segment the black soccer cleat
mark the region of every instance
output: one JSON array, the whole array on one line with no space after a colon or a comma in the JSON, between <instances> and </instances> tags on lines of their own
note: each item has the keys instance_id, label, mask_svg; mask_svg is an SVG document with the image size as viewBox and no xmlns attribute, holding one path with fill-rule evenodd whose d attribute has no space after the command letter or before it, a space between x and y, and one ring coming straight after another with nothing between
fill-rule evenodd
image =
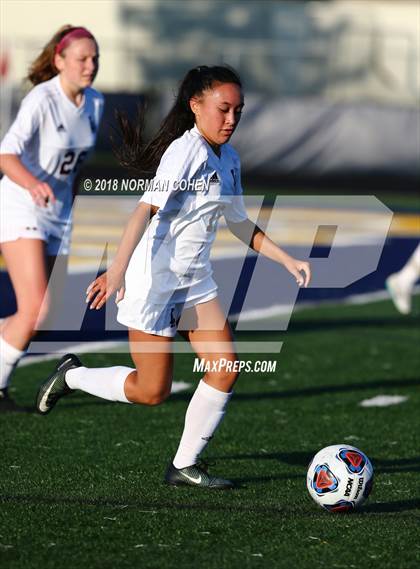
<instances>
[{"instance_id":1,"label":"black soccer cleat","mask_svg":"<svg viewBox=\"0 0 420 569\"><path fill-rule=\"evenodd\" d=\"M232 489L236 486L232 481L210 476L207 471L207 465L204 463L200 463L180 469L175 468L171 461L167 469L164 480L168 485L177 486L193 486L201 488L214 489Z\"/></svg>"},{"instance_id":2,"label":"black soccer cleat","mask_svg":"<svg viewBox=\"0 0 420 569\"><path fill-rule=\"evenodd\" d=\"M36 401L36 408L39 413L43 415L48 414L53 408L60 398L74 392L74 390L70 389L65 381L65 375L68 370L83 366L78 357L72 354L67 354L61 358L54 371L44 383L39 388Z\"/></svg>"}]
</instances>

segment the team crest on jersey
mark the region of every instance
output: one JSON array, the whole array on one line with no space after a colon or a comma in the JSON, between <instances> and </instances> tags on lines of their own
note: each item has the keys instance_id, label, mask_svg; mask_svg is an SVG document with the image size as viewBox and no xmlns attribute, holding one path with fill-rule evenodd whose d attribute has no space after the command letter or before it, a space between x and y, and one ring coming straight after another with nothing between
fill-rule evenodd
<instances>
[{"instance_id":1,"label":"team crest on jersey","mask_svg":"<svg viewBox=\"0 0 420 569\"><path fill-rule=\"evenodd\" d=\"M90 115L89 117L89 121L91 130L94 135L96 132L96 125L93 118Z\"/></svg>"}]
</instances>

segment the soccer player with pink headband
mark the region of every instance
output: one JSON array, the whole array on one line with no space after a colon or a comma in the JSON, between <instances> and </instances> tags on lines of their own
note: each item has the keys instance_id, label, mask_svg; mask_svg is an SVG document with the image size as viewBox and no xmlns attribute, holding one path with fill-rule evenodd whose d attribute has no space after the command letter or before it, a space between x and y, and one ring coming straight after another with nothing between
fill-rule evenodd
<instances>
[{"instance_id":1,"label":"soccer player with pink headband","mask_svg":"<svg viewBox=\"0 0 420 569\"><path fill-rule=\"evenodd\" d=\"M92 33L85 28L66 25L54 35L31 65L27 78L35 86L23 100L16 118L0 144L0 167L3 177L0 183L0 248L16 295L17 311L3 321L0 330L0 411L20 410L8 395L8 385L12 373L39 325L47 315L49 306L48 280L54 263L59 262L61 267L66 270L72 223L73 182L78 168L94 146L103 110L103 96L91 87L98 71L99 53L98 43Z\"/></svg>"}]
</instances>

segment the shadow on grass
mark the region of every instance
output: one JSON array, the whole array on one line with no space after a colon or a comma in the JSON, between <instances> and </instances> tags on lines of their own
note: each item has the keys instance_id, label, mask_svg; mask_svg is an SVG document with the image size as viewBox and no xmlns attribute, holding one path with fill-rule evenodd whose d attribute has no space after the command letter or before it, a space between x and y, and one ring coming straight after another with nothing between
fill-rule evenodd
<instances>
[{"instance_id":1,"label":"shadow on grass","mask_svg":"<svg viewBox=\"0 0 420 569\"><path fill-rule=\"evenodd\" d=\"M222 461L241 460L276 460L294 466L308 466L311 459L317 451L315 451L280 453L274 453L262 452L242 454L210 456L208 461L218 460Z\"/></svg>"},{"instance_id":2,"label":"shadow on grass","mask_svg":"<svg viewBox=\"0 0 420 569\"><path fill-rule=\"evenodd\" d=\"M401 316L383 317L348 318L342 317L338 318L310 319L301 319L293 321L288 328L288 332L316 331L321 331L325 330L329 332L339 329L360 328L364 329L369 328L380 328L386 332L387 329L393 331L400 328L407 330L419 331L420 317L418 314L414 316L405 317Z\"/></svg>"},{"instance_id":3,"label":"shadow on grass","mask_svg":"<svg viewBox=\"0 0 420 569\"><path fill-rule=\"evenodd\" d=\"M379 459L377 459L374 457L371 459L376 473L383 473L408 472L420 472L420 456L410 458Z\"/></svg>"},{"instance_id":4,"label":"shadow on grass","mask_svg":"<svg viewBox=\"0 0 420 569\"><path fill-rule=\"evenodd\" d=\"M66 400L66 402L60 406L57 410L54 410L54 415L56 412L60 413L64 411L70 411L75 408L104 406L114 403L110 401L102 400L92 397L92 399L88 399L81 401L75 401L75 402ZM29 405L19 404L18 410L14 411L6 411L2 413L3 417L7 416L26 414L33 414L37 416L41 416L38 412L37 408L33 405Z\"/></svg>"},{"instance_id":5,"label":"shadow on grass","mask_svg":"<svg viewBox=\"0 0 420 569\"><path fill-rule=\"evenodd\" d=\"M293 398L318 396L326 394L342 393L378 389L386 389L395 388L402 389L420 386L420 379L414 378L415 379L381 380L351 383L340 385L324 385L320 386L299 388L280 391L274 391L245 393L235 392L233 402L271 400L277 400ZM61 405L59 409L60 412L73 410L78 408L115 405L114 402L84 395L83 397L72 399L73 398L66 399L65 404ZM189 402L192 396L191 390L179 393L173 393L165 404L182 401ZM24 410L28 412L36 412L35 407L28 407ZM126 405L121 402L120 405Z\"/></svg>"},{"instance_id":6,"label":"shadow on grass","mask_svg":"<svg viewBox=\"0 0 420 569\"><path fill-rule=\"evenodd\" d=\"M102 497L94 498L82 497L50 496L19 494L3 494L0 498L0 504L26 505L47 506L55 505L75 507L83 507L87 506L124 509L141 509L142 513L147 512L167 511L172 512L186 510L204 512L214 512L249 513L277 516L277 515L295 518L298 516L302 517L317 518L321 516L332 515L315 508L300 505L296 507L246 504L234 504L227 499L225 505L207 501L209 494L202 490L200 494L193 494L194 498L203 498L194 503L177 503L173 500L163 501L146 501L128 498L118 500L114 498ZM380 503L372 503L364 506L358 511L337 515L338 520L344 516L393 513L402 513L418 509L420 505L420 499ZM186 499L191 498L191 488L186 487L173 489L180 498L184 492ZM225 492L230 495L236 495L240 489Z\"/></svg>"},{"instance_id":7,"label":"shadow on grass","mask_svg":"<svg viewBox=\"0 0 420 569\"><path fill-rule=\"evenodd\" d=\"M375 503L375 502L364 505L360 513L367 513L365 514L374 513L395 513L418 509L420 509L420 498L413 498L415 499L401 501L389 502Z\"/></svg>"},{"instance_id":8,"label":"shadow on grass","mask_svg":"<svg viewBox=\"0 0 420 569\"><path fill-rule=\"evenodd\" d=\"M377 317L373 316L359 317L347 317L342 315L338 318L325 318L320 317L314 318L304 318L299 315L297 318L292 320L287 330L263 330L235 331L235 339L244 341L248 340L273 341L273 333L281 335L284 334L318 331L326 331L330 333L335 330L358 328L364 330L372 328L379 328L385 332L388 330L393 332L401 328L405 330L412 330L418 332L420 323L420 314L417 313L409 316L394 315Z\"/></svg>"},{"instance_id":9,"label":"shadow on grass","mask_svg":"<svg viewBox=\"0 0 420 569\"><path fill-rule=\"evenodd\" d=\"M226 503L226 505L218 504L213 500L207 501L214 491L198 490L193 490L189 487L177 487L169 489L179 498L185 495L185 499L200 499L195 503L178 503L170 499L166 501L148 501L129 497L120 499L110 498L105 496L96 498L60 496L45 496L33 494L4 494L0 496L0 504L25 504L46 506L51 505L78 506L88 506L124 508L129 508L154 511L194 510L209 511L247 512L281 514L289 513L295 517L296 511L289 508L248 504L238 504ZM233 490L228 490L223 493L226 497L237 493L237 489Z\"/></svg>"},{"instance_id":10,"label":"shadow on grass","mask_svg":"<svg viewBox=\"0 0 420 569\"><path fill-rule=\"evenodd\" d=\"M230 461L235 460L242 460L246 461L255 460L261 461L272 460L287 464L291 466L308 467L310 461L319 449L303 452L275 453L261 452L245 454L227 455L211 455L210 460ZM374 469L376 475L397 473L402 472L420 472L420 455L408 458L398 458L389 459L371 458ZM298 478L306 475L306 470L301 475L293 474L289 476L284 476L281 478Z\"/></svg>"},{"instance_id":11,"label":"shadow on grass","mask_svg":"<svg viewBox=\"0 0 420 569\"><path fill-rule=\"evenodd\" d=\"M289 398L314 396L326 394L340 393L364 390L398 388L400 389L420 386L420 379L414 378L412 379L378 380L353 383L349 383L341 385L326 385L311 387L298 388L289 390L264 392L246 393L235 392L233 402L269 399L285 399ZM171 396L170 401L188 400L192 397L190 392L175 393Z\"/></svg>"}]
</instances>

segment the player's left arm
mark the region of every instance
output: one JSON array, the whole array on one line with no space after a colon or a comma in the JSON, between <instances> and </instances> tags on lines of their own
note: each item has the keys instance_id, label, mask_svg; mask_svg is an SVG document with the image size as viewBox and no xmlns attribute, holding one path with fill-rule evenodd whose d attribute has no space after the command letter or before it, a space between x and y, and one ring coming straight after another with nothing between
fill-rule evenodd
<instances>
[{"instance_id":1,"label":"player's left arm","mask_svg":"<svg viewBox=\"0 0 420 569\"><path fill-rule=\"evenodd\" d=\"M309 262L296 259L287 254L284 250L275 244L264 232L264 231L249 219L238 222L234 222L226 220L229 230L239 239L258 253L262 254L266 257L284 266L295 278L297 283L301 286L307 287L311 278L311 272Z\"/></svg>"}]
</instances>

